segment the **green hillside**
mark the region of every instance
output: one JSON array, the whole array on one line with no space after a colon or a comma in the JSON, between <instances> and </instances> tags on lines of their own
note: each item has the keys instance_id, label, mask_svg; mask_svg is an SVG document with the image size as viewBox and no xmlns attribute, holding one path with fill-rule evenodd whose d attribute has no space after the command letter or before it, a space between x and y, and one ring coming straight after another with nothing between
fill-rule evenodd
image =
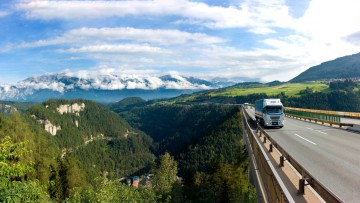
<instances>
[{"instance_id":1,"label":"green hillside","mask_svg":"<svg viewBox=\"0 0 360 203\"><path fill-rule=\"evenodd\" d=\"M6 114L10 114L11 110L15 110L20 112L22 113L29 109L29 108L38 103L30 102L22 102L4 101L0 101L0 113Z\"/></svg>"},{"instance_id":2,"label":"green hillside","mask_svg":"<svg viewBox=\"0 0 360 203\"><path fill-rule=\"evenodd\" d=\"M124 118L133 126L147 133L154 141L155 152L161 154L167 151L172 154L176 154L186 149L188 145L199 139L202 135L227 118L230 112L234 111L235 107L220 105L186 105L178 104L166 105L159 103L155 104L151 104L143 107L136 107L130 108L124 111L116 111L118 113ZM115 110L117 109L114 105L113 107Z\"/></svg>"},{"instance_id":3,"label":"green hillside","mask_svg":"<svg viewBox=\"0 0 360 203\"><path fill-rule=\"evenodd\" d=\"M348 80L343 81L335 81L328 83L313 82L297 83L284 83L274 82L262 84L263 83L240 83L231 87L213 90L208 90L165 100L155 101L148 101L147 104L155 106L159 104L166 106L178 105L217 104L237 105L245 103L254 103L257 99L272 98L280 98L284 105L290 107L307 108L325 110L360 112L360 99L359 82Z\"/></svg>"},{"instance_id":4,"label":"green hillside","mask_svg":"<svg viewBox=\"0 0 360 203\"><path fill-rule=\"evenodd\" d=\"M300 92L308 88L312 89L315 92L320 92L326 90L328 87L328 85L321 83L282 83L284 84L274 85L262 84L261 86L249 87L236 87L238 86L217 90L216 90L208 94L208 95L213 96L229 96L227 97L242 96L252 94L259 94L264 93L270 96L273 95L277 95L283 93L290 97L296 97L300 96Z\"/></svg>"},{"instance_id":5,"label":"green hillside","mask_svg":"<svg viewBox=\"0 0 360 203\"><path fill-rule=\"evenodd\" d=\"M0 113L0 193L0 202L65 202L65 198L80 196L75 194L77 189L83 189L89 191L94 187L104 187L103 182L99 183L98 179L102 176L105 180L114 181L133 174L143 174L142 170L149 171L150 167L154 163L155 157L149 150L152 143L151 138L142 132L134 129L124 120L114 113L99 104L84 100L50 100L39 105L35 105L22 115L15 111L6 116ZM154 191L133 190L117 181L117 186L123 189L118 196L136 195L143 200L155 195ZM61 114L58 109L61 105L72 105L75 104L84 104L82 111L75 113L68 112ZM53 135L43 128L50 123L61 128ZM93 202L100 198L97 196L90 201L88 192L83 197L85 202ZM79 202L76 198L68 200L72 202Z\"/></svg>"},{"instance_id":6,"label":"green hillside","mask_svg":"<svg viewBox=\"0 0 360 203\"><path fill-rule=\"evenodd\" d=\"M139 97L128 97L120 101L109 105L109 108L113 110L114 111L122 111L128 108L129 108L140 105L144 104L145 105L146 100L143 99Z\"/></svg>"},{"instance_id":7,"label":"green hillside","mask_svg":"<svg viewBox=\"0 0 360 203\"><path fill-rule=\"evenodd\" d=\"M133 128L123 119L103 106L94 102L80 99L78 100L49 100L40 105L34 106L27 111L26 115L37 121L42 127L46 128L44 120L54 126L60 128L55 135L50 135L57 145L62 150L63 156L66 155L74 156L79 162L79 166L84 171L88 181L92 181L94 177L99 176L105 172L110 176L119 178L130 175L150 165L155 158L149 150L152 143L151 138L142 132ZM79 105L83 105L83 109L75 113L70 112L61 114L59 111L60 106L71 108Z\"/></svg>"},{"instance_id":8,"label":"green hillside","mask_svg":"<svg viewBox=\"0 0 360 203\"><path fill-rule=\"evenodd\" d=\"M246 153L242 149L243 144L242 139L242 130L241 126L242 118L238 108L232 105L214 104L183 104L179 103L175 104L166 101L154 102L144 106L136 106L118 111L117 112L133 126L138 128L146 133L154 139L154 152L159 155L167 151L173 155L178 164L178 175L186 179L181 191L185 198L178 202L256 202L256 196L254 187L250 185L247 174L249 167ZM111 107L117 111L116 105ZM184 94L181 98L188 97Z\"/></svg>"},{"instance_id":9,"label":"green hillside","mask_svg":"<svg viewBox=\"0 0 360 203\"><path fill-rule=\"evenodd\" d=\"M202 91L188 95L184 95L177 97L165 100L155 101L148 101L147 104L153 104L151 105L160 104L164 105L185 104L191 105L194 104L232 104L253 103L255 100L264 98L273 97L280 97L299 98L306 94L311 93L323 92L326 93L332 91L327 84L317 82L301 83L281 83L276 81L269 83L240 83L236 85L230 87L219 89Z\"/></svg>"},{"instance_id":10,"label":"green hillside","mask_svg":"<svg viewBox=\"0 0 360 203\"><path fill-rule=\"evenodd\" d=\"M352 55L341 57L334 60L328 61L316 66L310 68L296 77L288 82L296 83L308 81L312 81L327 80L333 79L360 78L360 53Z\"/></svg>"}]
</instances>

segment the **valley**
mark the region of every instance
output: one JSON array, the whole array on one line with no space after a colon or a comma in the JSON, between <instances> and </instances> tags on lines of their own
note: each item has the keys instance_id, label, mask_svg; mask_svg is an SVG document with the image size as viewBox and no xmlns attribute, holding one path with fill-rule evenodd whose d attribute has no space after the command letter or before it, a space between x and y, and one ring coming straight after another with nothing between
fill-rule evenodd
<instances>
[{"instance_id":1,"label":"valley","mask_svg":"<svg viewBox=\"0 0 360 203\"><path fill-rule=\"evenodd\" d=\"M1 148L5 165L0 166L3 171L14 171L0 176L4 190L0 190L0 196L6 197L17 191L24 191L13 201L21 201L32 198L37 202L96 202L98 198L105 200L99 202L127 202L129 197L139 202L256 202L258 197L254 186L250 183L249 170L249 157L243 141L243 122L239 110L239 105L245 103L253 103L258 99L279 97L285 106L329 110L352 111L360 111L360 100L359 83L356 78L340 79L335 78L330 80L312 81L297 83L273 81L269 83L249 82L241 82L227 87L208 89L179 95L175 97L150 99L143 97L128 97L108 103L119 97L113 97L102 90L95 90L102 92L99 100L93 90L81 90L92 100L82 99L67 99L67 93L60 94L59 98L53 98L41 102L1 101L0 130ZM179 78L163 77L169 82L180 83ZM197 85L211 85L203 81L187 78L188 82L201 81ZM17 159L12 159L13 153L15 148ZM94 101L107 101L101 104ZM74 91L74 95L83 96Z\"/></svg>"}]
</instances>

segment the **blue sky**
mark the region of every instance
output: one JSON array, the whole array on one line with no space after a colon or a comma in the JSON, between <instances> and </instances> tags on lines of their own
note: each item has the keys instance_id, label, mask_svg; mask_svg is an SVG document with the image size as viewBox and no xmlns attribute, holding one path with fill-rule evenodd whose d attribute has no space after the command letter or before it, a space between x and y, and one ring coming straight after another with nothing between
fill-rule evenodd
<instances>
[{"instance_id":1,"label":"blue sky","mask_svg":"<svg viewBox=\"0 0 360 203\"><path fill-rule=\"evenodd\" d=\"M31 76L61 72L80 72L125 74L158 75L173 73L210 79L216 77L234 78L245 77L255 80L268 81L276 80L287 81L313 65L342 56L360 52L360 2L353 0L311 0L231 0L227 1L207 0L148 0L126 1L75 1L65 0L61 1L45 0L15 0L0 2L0 83L15 83Z\"/></svg>"}]
</instances>

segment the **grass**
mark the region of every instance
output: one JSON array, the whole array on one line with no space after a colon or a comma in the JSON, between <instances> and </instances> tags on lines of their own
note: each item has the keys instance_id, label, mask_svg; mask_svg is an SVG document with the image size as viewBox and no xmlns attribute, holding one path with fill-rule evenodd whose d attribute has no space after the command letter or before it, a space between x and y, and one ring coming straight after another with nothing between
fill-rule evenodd
<instances>
[{"instance_id":1,"label":"grass","mask_svg":"<svg viewBox=\"0 0 360 203\"><path fill-rule=\"evenodd\" d=\"M239 96L258 93L265 93L270 96L279 94L283 91L287 96L292 97L296 97L300 96L299 92L306 89L307 87L311 88L314 92L318 92L327 91L328 89L328 85L321 83L287 83L276 86L255 87L253 88L228 88L212 92L208 95L213 96L226 96L230 97Z\"/></svg>"},{"instance_id":2,"label":"grass","mask_svg":"<svg viewBox=\"0 0 360 203\"><path fill-rule=\"evenodd\" d=\"M313 90L313 92L330 92L328 85L319 82L315 83L287 83L275 86L269 86L265 84L258 84L251 87L229 87L221 89L202 91L191 94L185 95L156 102L151 105L172 105L177 103L190 102L197 100L198 98L205 97L205 99L200 99L206 103L206 97L211 96L209 97L221 96L228 97L243 96L251 94L255 94L264 93L270 96L274 96L284 92L286 96L293 97L299 97L300 90L305 90L307 87Z\"/></svg>"}]
</instances>

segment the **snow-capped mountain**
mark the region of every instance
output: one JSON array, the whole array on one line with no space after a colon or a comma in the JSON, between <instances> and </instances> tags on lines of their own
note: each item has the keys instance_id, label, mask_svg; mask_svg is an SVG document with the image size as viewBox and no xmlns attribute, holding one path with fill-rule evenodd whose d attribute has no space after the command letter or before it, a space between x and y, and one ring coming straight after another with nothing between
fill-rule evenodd
<instances>
[{"instance_id":1,"label":"snow-capped mountain","mask_svg":"<svg viewBox=\"0 0 360 203\"><path fill-rule=\"evenodd\" d=\"M191 77L186 77L174 74L161 76L146 76L123 74L119 75L115 74L93 74L79 71L81 72L67 72L55 74L51 74L33 77L28 78L14 85L0 84L0 100L27 101L42 101L51 98L83 98L93 100L100 102L114 102L130 96L137 96L145 99L164 98L177 96L186 93L190 93L201 90L218 88L234 84L236 82L218 81L214 82Z\"/></svg>"}]
</instances>

